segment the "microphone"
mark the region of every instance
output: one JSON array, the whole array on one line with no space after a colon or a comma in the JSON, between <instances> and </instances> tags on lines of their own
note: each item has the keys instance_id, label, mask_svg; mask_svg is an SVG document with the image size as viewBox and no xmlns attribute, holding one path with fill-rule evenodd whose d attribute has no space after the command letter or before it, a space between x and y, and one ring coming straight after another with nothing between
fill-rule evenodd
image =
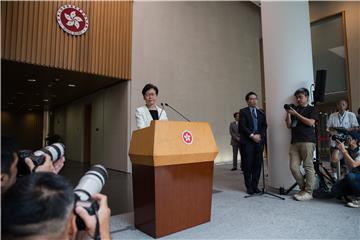
<instances>
[{"instance_id":1,"label":"microphone","mask_svg":"<svg viewBox=\"0 0 360 240\"><path fill-rule=\"evenodd\" d=\"M169 104L165 103L165 107L166 106L170 108L178 114L184 119L189 122L192 122L182 114L175 109L171 106Z\"/></svg>"},{"instance_id":2,"label":"microphone","mask_svg":"<svg viewBox=\"0 0 360 240\"><path fill-rule=\"evenodd\" d=\"M160 104L162 109L161 110L160 114L159 115L159 121L160 119L164 109L164 103L162 103Z\"/></svg>"}]
</instances>

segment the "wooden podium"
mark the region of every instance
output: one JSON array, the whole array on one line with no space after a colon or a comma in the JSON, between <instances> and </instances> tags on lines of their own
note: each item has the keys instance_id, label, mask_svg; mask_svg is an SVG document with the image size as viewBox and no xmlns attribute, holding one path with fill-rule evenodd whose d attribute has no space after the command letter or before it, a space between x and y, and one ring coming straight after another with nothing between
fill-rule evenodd
<instances>
[{"instance_id":1,"label":"wooden podium","mask_svg":"<svg viewBox=\"0 0 360 240\"><path fill-rule=\"evenodd\" d=\"M152 121L150 127L134 131L132 135L129 152L133 171L133 193L135 220L135 227L145 233L155 238L161 237L191 227L210 221L211 215L212 188L213 182L213 162L218 152L217 146L209 124L204 122Z\"/></svg>"}]
</instances>

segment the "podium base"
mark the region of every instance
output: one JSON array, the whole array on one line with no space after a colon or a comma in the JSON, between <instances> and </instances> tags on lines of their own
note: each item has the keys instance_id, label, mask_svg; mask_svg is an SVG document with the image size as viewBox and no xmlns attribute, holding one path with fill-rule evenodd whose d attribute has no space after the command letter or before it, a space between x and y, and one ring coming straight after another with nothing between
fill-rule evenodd
<instances>
[{"instance_id":1,"label":"podium base","mask_svg":"<svg viewBox=\"0 0 360 240\"><path fill-rule=\"evenodd\" d=\"M135 227L141 231L155 238L163 237L172 233L192 227L210 221L211 215L212 188L213 182L213 171L214 165L213 161L196 163L161 166L157 167L133 164L133 190L135 223Z\"/></svg>"}]
</instances>

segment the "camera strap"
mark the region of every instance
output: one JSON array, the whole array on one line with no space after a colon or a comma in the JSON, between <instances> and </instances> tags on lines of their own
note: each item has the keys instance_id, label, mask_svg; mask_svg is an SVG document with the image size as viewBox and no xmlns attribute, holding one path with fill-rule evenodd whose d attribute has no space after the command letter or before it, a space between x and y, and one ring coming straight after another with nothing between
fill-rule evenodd
<instances>
[{"instance_id":1,"label":"camera strap","mask_svg":"<svg viewBox=\"0 0 360 240\"><path fill-rule=\"evenodd\" d=\"M96 223L95 230L94 239L97 240L101 240L100 230L100 226L98 214L98 211L95 211Z\"/></svg>"}]
</instances>

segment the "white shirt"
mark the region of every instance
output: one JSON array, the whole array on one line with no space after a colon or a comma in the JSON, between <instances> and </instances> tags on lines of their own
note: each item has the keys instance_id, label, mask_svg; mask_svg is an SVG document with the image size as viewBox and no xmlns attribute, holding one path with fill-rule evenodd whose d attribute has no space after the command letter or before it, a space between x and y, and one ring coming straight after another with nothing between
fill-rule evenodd
<instances>
[{"instance_id":1,"label":"white shirt","mask_svg":"<svg viewBox=\"0 0 360 240\"><path fill-rule=\"evenodd\" d=\"M149 127L151 122L153 119L148 108L146 106L142 106L138 108L137 108L135 112L136 122L137 128L139 129L147 127ZM156 107L158 112L159 118L159 120L168 120L165 110L157 106Z\"/></svg>"},{"instance_id":2,"label":"white shirt","mask_svg":"<svg viewBox=\"0 0 360 240\"><path fill-rule=\"evenodd\" d=\"M336 127L341 127L347 129L359 126L357 120L356 116L354 113L347 111L345 111L341 116L339 112L332 113L329 117L328 121L327 122L327 128ZM330 144L333 148L336 145L335 142L336 141L330 140Z\"/></svg>"}]
</instances>

